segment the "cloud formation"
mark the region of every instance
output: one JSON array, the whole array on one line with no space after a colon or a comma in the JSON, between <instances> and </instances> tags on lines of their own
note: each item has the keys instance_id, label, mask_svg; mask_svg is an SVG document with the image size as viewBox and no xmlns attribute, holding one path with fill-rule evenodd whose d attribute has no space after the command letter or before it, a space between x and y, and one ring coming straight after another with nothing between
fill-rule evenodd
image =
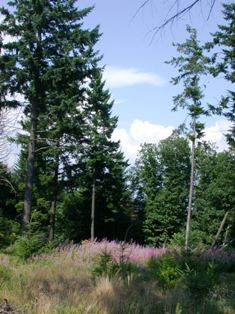
<instances>
[{"instance_id":1,"label":"cloud formation","mask_svg":"<svg viewBox=\"0 0 235 314\"><path fill-rule=\"evenodd\" d=\"M213 125L209 127L205 128L205 132L204 140L209 141L207 142L215 143L216 146L218 151L222 151L226 149L227 149L228 146L226 142L225 135L231 127L232 125L232 123L227 120L223 120L225 119L217 121L214 125Z\"/></svg>"},{"instance_id":2,"label":"cloud formation","mask_svg":"<svg viewBox=\"0 0 235 314\"><path fill-rule=\"evenodd\" d=\"M153 143L158 144L162 140L170 136L175 127L171 126L167 126L156 124L151 123L148 121L134 120L130 126L128 130L116 128L113 134L113 140L120 140L121 148L129 162L132 163L134 162L137 156L141 144L148 143ZM220 120L212 126L205 129L205 134L204 138L205 140L215 144L219 152L227 148L226 140L224 135L229 129L231 125L227 120Z\"/></svg>"},{"instance_id":3,"label":"cloud formation","mask_svg":"<svg viewBox=\"0 0 235 314\"><path fill-rule=\"evenodd\" d=\"M115 88L127 86L131 86L141 84L145 84L157 86L162 86L166 83L165 82L161 77L154 73L150 72L142 72L136 69L132 68L121 68L117 67L107 66L104 71L104 78L108 87Z\"/></svg>"},{"instance_id":4,"label":"cloud formation","mask_svg":"<svg viewBox=\"0 0 235 314\"><path fill-rule=\"evenodd\" d=\"M159 143L159 141L166 138L171 135L174 128L173 126L166 126L155 124L153 124L148 121L134 120L130 126L129 130L121 129L115 129L113 136L113 140L120 140L121 148L125 155L132 164L136 157L141 144L146 143Z\"/></svg>"}]
</instances>

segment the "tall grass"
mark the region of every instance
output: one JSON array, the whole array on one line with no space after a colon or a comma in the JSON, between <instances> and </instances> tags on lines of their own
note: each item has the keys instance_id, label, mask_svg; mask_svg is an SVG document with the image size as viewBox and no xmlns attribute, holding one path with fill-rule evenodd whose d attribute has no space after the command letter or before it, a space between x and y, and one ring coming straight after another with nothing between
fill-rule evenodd
<instances>
[{"instance_id":1,"label":"tall grass","mask_svg":"<svg viewBox=\"0 0 235 314\"><path fill-rule=\"evenodd\" d=\"M26 314L82 313L109 314L152 314L165 313L188 314L192 313L199 314L235 313L235 271L233 265L235 265L235 255L220 251L194 253L190 256L185 257L179 252L171 252L166 250L139 246L135 244L121 244L106 241L98 242L85 241L81 246L75 245L61 246L50 254L46 254L32 257L24 263L5 255L0 255L0 301L6 299L13 307ZM135 267L133 273L129 272L123 277L118 271L109 277L105 272L95 277L92 271L99 261L100 252L105 252L111 255L113 262L117 265L124 263L133 263ZM201 278L210 278L208 289L199 291L203 288ZM190 278L193 278L195 284L190 283Z\"/></svg>"}]
</instances>

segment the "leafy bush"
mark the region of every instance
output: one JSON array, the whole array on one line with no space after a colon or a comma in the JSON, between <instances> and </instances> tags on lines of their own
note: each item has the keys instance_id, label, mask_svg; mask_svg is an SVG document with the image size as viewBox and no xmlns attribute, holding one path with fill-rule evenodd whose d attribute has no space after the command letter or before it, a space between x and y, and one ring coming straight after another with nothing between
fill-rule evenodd
<instances>
[{"instance_id":1,"label":"leafy bush","mask_svg":"<svg viewBox=\"0 0 235 314\"><path fill-rule=\"evenodd\" d=\"M20 225L15 221L8 219L7 218L0 215L0 249L3 249L8 246L12 244L16 239L17 234L19 233Z\"/></svg>"},{"instance_id":2,"label":"leafy bush","mask_svg":"<svg viewBox=\"0 0 235 314\"><path fill-rule=\"evenodd\" d=\"M190 233L190 247L193 248L197 248L206 249L208 246L206 239L208 238L208 235L201 231L196 229L192 229ZM185 243L185 230L181 230L180 232L174 234L170 241L170 247L174 247L172 248L179 247L184 247Z\"/></svg>"},{"instance_id":3,"label":"leafy bush","mask_svg":"<svg viewBox=\"0 0 235 314\"><path fill-rule=\"evenodd\" d=\"M34 254L42 252L45 247L45 238L44 234L39 233L37 234L32 235L30 234L26 234L17 238L13 245L6 249L6 253L14 255L24 260L28 258Z\"/></svg>"},{"instance_id":4,"label":"leafy bush","mask_svg":"<svg viewBox=\"0 0 235 314\"><path fill-rule=\"evenodd\" d=\"M131 274L132 273L136 273L138 268L137 266L127 261L122 260L124 261L117 262L115 261L110 253L106 251L103 251L98 257L96 262L92 269L92 273L94 276L98 276L105 275L111 278L117 275L120 275L121 277L125 277Z\"/></svg>"},{"instance_id":5,"label":"leafy bush","mask_svg":"<svg viewBox=\"0 0 235 314\"><path fill-rule=\"evenodd\" d=\"M219 284L221 276L234 272L234 261L215 258L213 255L207 256L203 253L187 252L189 253L181 252L183 253L172 252L161 257L150 260L147 265L147 271L151 278L155 279L158 282L165 288L171 288L179 285L183 285L188 288L190 293L194 296L199 297L206 295L211 291Z\"/></svg>"},{"instance_id":6,"label":"leafy bush","mask_svg":"<svg viewBox=\"0 0 235 314\"><path fill-rule=\"evenodd\" d=\"M168 254L156 259L151 259L148 263L147 265L147 269L152 278L153 278L158 281L165 287L172 287L176 285L179 282L180 278L180 266L176 261L174 255L170 254Z\"/></svg>"}]
</instances>

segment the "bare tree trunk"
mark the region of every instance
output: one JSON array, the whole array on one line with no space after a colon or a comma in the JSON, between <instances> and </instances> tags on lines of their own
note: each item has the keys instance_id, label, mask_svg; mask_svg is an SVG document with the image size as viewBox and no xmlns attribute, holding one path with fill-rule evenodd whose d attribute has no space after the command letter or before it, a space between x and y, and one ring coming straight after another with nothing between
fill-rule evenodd
<instances>
[{"instance_id":1,"label":"bare tree trunk","mask_svg":"<svg viewBox=\"0 0 235 314\"><path fill-rule=\"evenodd\" d=\"M59 153L57 152L56 158L56 162L55 167L53 185L54 183L53 192L53 199L51 204L50 217L50 224L49 237L49 241L51 241L54 239L55 235L55 231L56 213L57 205L58 187L58 183L59 165Z\"/></svg>"},{"instance_id":2,"label":"bare tree trunk","mask_svg":"<svg viewBox=\"0 0 235 314\"><path fill-rule=\"evenodd\" d=\"M50 227L48 240L51 241L54 239L55 233L55 223L56 211L57 201L58 200L54 199L51 204L50 217Z\"/></svg>"},{"instance_id":3,"label":"bare tree trunk","mask_svg":"<svg viewBox=\"0 0 235 314\"><path fill-rule=\"evenodd\" d=\"M34 162L35 158L36 140L37 117L36 109L36 105L34 102L32 105L32 110L30 134L28 148L27 166L26 179L26 184L24 196L24 203L23 224L23 230L26 230L29 224L31 218L32 196L33 185L34 173Z\"/></svg>"},{"instance_id":4,"label":"bare tree trunk","mask_svg":"<svg viewBox=\"0 0 235 314\"><path fill-rule=\"evenodd\" d=\"M92 194L91 211L91 241L94 241L95 237L95 177L93 178L92 187Z\"/></svg>"},{"instance_id":5,"label":"bare tree trunk","mask_svg":"<svg viewBox=\"0 0 235 314\"><path fill-rule=\"evenodd\" d=\"M212 244L212 247L214 247L217 242L222 231L226 222L227 218L229 212L227 211L224 216L219 228Z\"/></svg>"},{"instance_id":6,"label":"bare tree trunk","mask_svg":"<svg viewBox=\"0 0 235 314\"><path fill-rule=\"evenodd\" d=\"M193 130L192 138L192 142L191 161L191 171L190 180L189 199L188 204L187 219L186 228L185 247L186 251L188 250L189 246L189 242L191 225L191 221L192 205L194 191L194 187L195 167L195 152L196 132L195 124L196 124L195 118L193 118L192 125L192 132Z\"/></svg>"}]
</instances>

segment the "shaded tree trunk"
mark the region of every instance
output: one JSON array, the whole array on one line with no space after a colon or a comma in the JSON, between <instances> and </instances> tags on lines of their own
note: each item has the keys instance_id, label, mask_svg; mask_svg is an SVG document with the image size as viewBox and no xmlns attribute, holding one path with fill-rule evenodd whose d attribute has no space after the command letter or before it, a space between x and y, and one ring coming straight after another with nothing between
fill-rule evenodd
<instances>
[{"instance_id":1,"label":"shaded tree trunk","mask_svg":"<svg viewBox=\"0 0 235 314\"><path fill-rule=\"evenodd\" d=\"M218 240L223 229L226 222L227 218L229 212L226 212L221 223L216 235L212 244L212 246L213 248L216 244Z\"/></svg>"},{"instance_id":2,"label":"shaded tree trunk","mask_svg":"<svg viewBox=\"0 0 235 314\"><path fill-rule=\"evenodd\" d=\"M95 237L95 177L93 178L92 187L92 194L91 211L91 241L94 241Z\"/></svg>"},{"instance_id":3,"label":"shaded tree trunk","mask_svg":"<svg viewBox=\"0 0 235 314\"><path fill-rule=\"evenodd\" d=\"M49 237L49 241L51 241L54 239L55 235L55 231L56 213L57 206L58 190L58 184L59 166L59 153L57 153L56 158L56 162L55 167L53 185L54 183L53 190L53 199L51 204L50 217L50 224Z\"/></svg>"},{"instance_id":4,"label":"shaded tree trunk","mask_svg":"<svg viewBox=\"0 0 235 314\"><path fill-rule=\"evenodd\" d=\"M27 230L31 218L32 196L33 191L34 169L35 154L36 144L36 138L37 120L37 116L36 105L34 102L32 105L30 134L28 148L27 166L26 179L26 184L24 196L24 202L23 223L23 231Z\"/></svg>"},{"instance_id":5,"label":"shaded tree trunk","mask_svg":"<svg viewBox=\"0 0 235 314\"><path fill-rule=\"evenodd\" d=\"M190 182L189 195L188 208L187 215L186 230L185 243L185 247L186 251L187 251L189 247L189 243L191 224L192 204L193 200L194 188L195 166L195 152L196 132L196 123L195 118L193 118L192 125L192 133L193 131L192 138L192 142L191 161L191 167Z\"/></svg>"}]
</instances>

